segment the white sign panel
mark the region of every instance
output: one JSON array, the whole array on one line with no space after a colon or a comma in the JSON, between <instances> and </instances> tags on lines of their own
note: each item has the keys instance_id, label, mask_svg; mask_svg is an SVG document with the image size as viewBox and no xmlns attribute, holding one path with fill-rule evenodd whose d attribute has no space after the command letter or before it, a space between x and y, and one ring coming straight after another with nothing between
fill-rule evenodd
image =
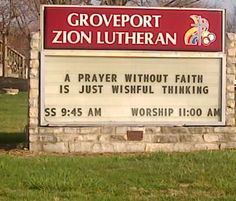
<instances>
[{"instance_id":1,"label":"white sign panel","mask_svg":"<svg viewBox=\"0 0 236 201\"><path fill-rule=\"evenodd\" d=\"M160 125L164 124L181 125L209 125L222 124L223 121L222 116L222 58L190 58L186 57L176 58L145 57L79 56L74 56L46 55L42 57L43 63L41 71L41 125L96 125L100 124L137 125L144 125L151 124Z\"/></svg>"}]
</instances>

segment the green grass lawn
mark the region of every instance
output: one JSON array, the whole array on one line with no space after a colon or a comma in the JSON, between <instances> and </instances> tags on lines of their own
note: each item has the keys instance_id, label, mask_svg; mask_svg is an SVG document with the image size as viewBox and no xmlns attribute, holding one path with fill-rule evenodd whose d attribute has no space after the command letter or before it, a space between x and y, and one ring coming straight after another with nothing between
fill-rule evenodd
<instances>
[{"instance_id":1,"label":"green grass lawn","mask_svg":"<svg viewBox=\"0 0 236 201\"><path fill-rule=\"evenodd\" d=\"M187 201L236 201L236 151L225 151L185 153L162 153L139 155L109 155L101 156L55 155L34 155L27 151L21 151L19 155L12 155L7 152L0 151L0 201L84 201L88 200L93 201ZM27 93L21 93L15 96L0 94L0 145L5 143L20 143L25 141L24 127L27 123Z\"/></svg>"},{"instance_id":2,"label":"green grass lawn","mask_svg":"<svg viewBox=\"0 0 236 201\"><path fill-rule=\"evenodd\" d=\"M0 201L24 200L34 201L82 201L86 200L97 201L143 201L147 200L154 201L236 201L236 152L232 151L218 152L178 153L173 153L169 154L161 153L147 155L125 156L58 156L22 156L0 155Z\"/></svg>"},{"instance_id":3,"label":"green grass lawn","mask_svg":"<svg viewBox=\"0 0 236 201\"><path fill-rule=\"evenodd\" d=\"M20 92L19 94L12 96L14 95L9 95L1 93L0 94L0 144L19 143L25 141L25 136L24 131L25 127L27 124L27 117L28 103L27 98L28 100L28 94L25 92Z\"/></svg>"}]
</instances>

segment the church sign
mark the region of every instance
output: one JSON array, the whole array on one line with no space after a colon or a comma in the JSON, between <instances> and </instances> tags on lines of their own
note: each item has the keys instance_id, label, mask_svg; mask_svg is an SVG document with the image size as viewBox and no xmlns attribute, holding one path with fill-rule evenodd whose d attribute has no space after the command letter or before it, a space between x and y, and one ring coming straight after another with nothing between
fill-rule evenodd
<instances>
[{"instance_id":1,"label":"church sign","mask_svg":"<svg viewBox=\"0 0 236 201\"><path fill-rule=\"evenodd\" d=\"M43 35L41 45L41 56L40 125L45 126L71 126L98 125L202 125L224 125L225 121L224 110L225 106L224 89L225 82L224 39L224 10L186 9L136 8L124 7L91 7L69 6L43 6L42 11L42 22Z\"/></svg>"},{"instance_id":2,"label":"church sign","mask_svg":"<svg viewBox=\"0 0 236 201\"><path fill-rule=\"evenodd\" d=\"M160 50L183 51L204 51L221 52L223 48L223 29L224 23L222 10L206 10L174 9L146 8L138 7L134 8L126 7L78 7L46 6L43 10L44 49L92 49L115 50L148 50L152 51Z\"/></svg>"}]
</instances>

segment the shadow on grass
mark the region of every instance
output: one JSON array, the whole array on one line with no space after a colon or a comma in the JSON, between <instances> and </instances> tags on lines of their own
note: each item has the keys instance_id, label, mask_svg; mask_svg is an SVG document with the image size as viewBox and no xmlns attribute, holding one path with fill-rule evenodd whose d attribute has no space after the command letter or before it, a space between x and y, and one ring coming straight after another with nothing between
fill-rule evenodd
<instances>
[{"instance_id":1,"label":"shadow on grass","mask_svg":"<svg viewBox=\"0 0 236 201\"><path fill-rule=\"evenodd\" d=\"M0 131L0 149L8 150L15 149L24 149L22 148L27 147L27 141L28 139L26 134L24 133L1 133Z\"/></svg>"}]
</instances>

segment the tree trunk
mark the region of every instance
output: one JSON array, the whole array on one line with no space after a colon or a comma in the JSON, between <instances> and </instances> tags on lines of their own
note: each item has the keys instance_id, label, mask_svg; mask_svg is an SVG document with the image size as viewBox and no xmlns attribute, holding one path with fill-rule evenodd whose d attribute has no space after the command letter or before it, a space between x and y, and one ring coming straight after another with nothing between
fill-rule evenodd
<instances>
[{"instance_id":1,"label":"tree trunk","mask_svg":"<svg viewBox=\"0 0 236 201\"><path fill-rule=\"evenodd\" d=\"M2 75L3 77L7 77L7 37L5 33L2 33L2 51L1 49L2 53Z\"/></svg>"}]
</instances>

